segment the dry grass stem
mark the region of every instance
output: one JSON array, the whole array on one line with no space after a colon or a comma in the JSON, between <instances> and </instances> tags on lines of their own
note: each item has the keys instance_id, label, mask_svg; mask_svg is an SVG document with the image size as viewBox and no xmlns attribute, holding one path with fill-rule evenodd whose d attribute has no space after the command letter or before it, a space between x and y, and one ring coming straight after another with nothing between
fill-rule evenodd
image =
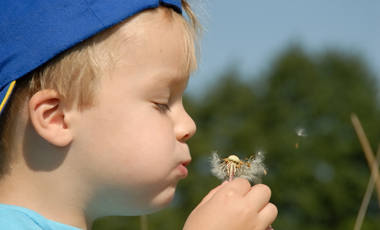
<instances>
[{"instance_id":1,"label":"dry grass stem","mask_svg":"<svg viewBox=\"0 0 380 230\"><path fill-rule=\"evenodd\" d=\"M351 120L353 124L355 130L357 134L359 140L361 144L371 172L373 171L373 168L375 164L375 159L374 154L366 136L364 131L358 118L355 113L351 115ZM379 206L380 208L380 177L376 177L375 183L376 187Z\"/></svg>"},{"instance_id":2,"label":"dry grass stem","mask_svg":"<svg viewBox=\"0 0 380 230\"><path fill-rule=\"evenodd\" d=\"M148 230L147 215L141 215L140 218L140 222L141 230Z\"/></svg>"},{"instance_id":3,"label":"dry grass stem","mask_svg":"<svg viewBox=\"0 0 380 230\"><path fill-rule=\"evenodd\" d=\"M365 194L363 198L361 206L355 223L354 230L360 230L364 219L369 202L373 191L375 182L379 177L379 172L378 174L379 169L380 155L380 144L377 152L376 161L373 162L373 166L372 167L370 180L369 180Z\"/></svg>"}]
</instances>

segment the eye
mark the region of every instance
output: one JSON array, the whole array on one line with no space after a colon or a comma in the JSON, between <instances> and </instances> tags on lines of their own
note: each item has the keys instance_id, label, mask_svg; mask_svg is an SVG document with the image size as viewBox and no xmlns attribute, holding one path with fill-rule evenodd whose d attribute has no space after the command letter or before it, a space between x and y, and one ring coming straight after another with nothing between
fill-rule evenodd
<instances>
[{"instance_id":1,"label":"eye","mask_svg":"<svg viewBox=\"0 0 380 230\"><path fill-rule=\"evenodd\" d=\"M167 104L163 104L155 103L156 107L156 109L163 113L168 112L166 111L170 111L170 109L168 105Z\"/></svg>"}]
</instances>

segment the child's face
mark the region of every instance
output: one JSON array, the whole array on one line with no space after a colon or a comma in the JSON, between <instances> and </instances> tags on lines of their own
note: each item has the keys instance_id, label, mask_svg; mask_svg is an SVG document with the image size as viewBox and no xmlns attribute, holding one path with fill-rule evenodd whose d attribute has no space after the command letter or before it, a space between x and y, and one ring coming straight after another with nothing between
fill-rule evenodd
<instances>
[{"instance_id":1,"label":"child's face","mask_svg":"<svg viewBox=\"0 0 380 230\"><path fill-rule=\"evenodd\" d=\"M161 13L154 13L152 17L154 21L142 22L140 26L145 26L144 33L137 36L138 41L131 40L133 45L116 50L116 56L122 57L114 72L107 76L102 77L97 107L81 112L74 112L72 117L67 117L74 133L74 140L71 145L76 157L73 161L81 175L84 190L88 193L89 199L96 215L136 215L153 212L162 209L172 200L177 182L187 176L187 171L185 167L191 160L189 149L185 141L195 134L196 125L186 112L182 104L182 98L189 76L182 62L183 54L183 40L177 25L166 20Z\"/></svg>"}]
</instances>

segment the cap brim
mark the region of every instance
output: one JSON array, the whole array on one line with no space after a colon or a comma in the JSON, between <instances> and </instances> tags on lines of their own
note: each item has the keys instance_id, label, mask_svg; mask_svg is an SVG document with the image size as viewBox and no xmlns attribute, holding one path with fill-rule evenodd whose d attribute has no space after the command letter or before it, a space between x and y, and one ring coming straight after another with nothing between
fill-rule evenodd
<instances>
[{"instance_id":1,"label":"cap brim","mask_svg":"<svg viewBox=\"0 0 380 230\"><path fill-rule=\"evenodd\" d=\"M2 113L3 109L4 109L6 104L9 99L16 82L14 81L13 81L7 85L2 89L1 88L0 95L0 103L1 101L0 108L0 114Z\"/></svg>"}]
</instances>

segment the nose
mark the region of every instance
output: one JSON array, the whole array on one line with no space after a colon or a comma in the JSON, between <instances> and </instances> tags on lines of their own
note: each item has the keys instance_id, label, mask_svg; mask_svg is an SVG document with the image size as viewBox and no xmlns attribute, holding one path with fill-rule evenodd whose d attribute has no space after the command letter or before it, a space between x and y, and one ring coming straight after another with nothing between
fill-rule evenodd
<instances>
[{"instance_id":1,"label":"nose","mask_svg":"<svg viewBox=\"0 0 380 230\"><path fill-rule=\"evenodd\" d=\"M196 125L192 118L189 115L182 106L182 108L177 120L174 132L175 132L176 138L179 141L184 142L191 138L195 133L196 131Z\"/></svg>"}]
</instances>

